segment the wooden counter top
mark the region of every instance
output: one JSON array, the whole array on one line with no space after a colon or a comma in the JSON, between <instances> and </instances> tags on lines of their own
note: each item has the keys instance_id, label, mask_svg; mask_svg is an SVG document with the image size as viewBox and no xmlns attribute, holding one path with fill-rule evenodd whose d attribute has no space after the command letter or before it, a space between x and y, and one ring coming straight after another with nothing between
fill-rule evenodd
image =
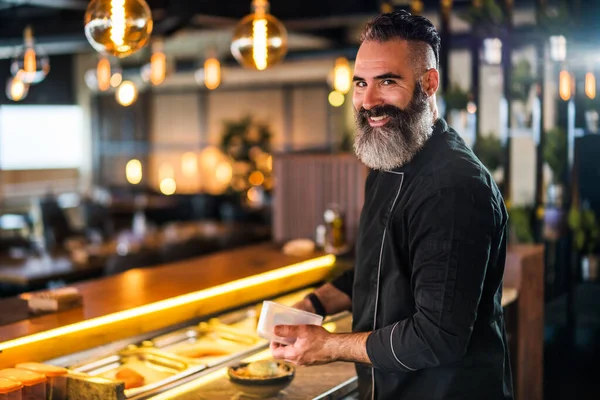
<instances>
[{"instance_id":1,"label":"wooden counter top","mask_svg":"<svg viewBox=\"0 0 600 400\"><path fill-rule=\"evenodd\" d=\"M54 347L68 347L68 353L93 347L113 341L163 328L186 320L216 312L315 283L326 278L333 267L329 266L288 276L283 276L265 283L254 282L252 287L244 287L234 290L211 290L209 298L199 298L183 305L176 303L158 313L146 310L139 315L133 309L212 288L234 281L262 274L324 255L318 252L309 257L285 256L275 244L260 244L157 267L131 270L121 274L75 285L83 296L83 307L64 312L42 316L0 327L0 368L25 359L33 361L50 359L65 354ZM51 338L46 338L47 331L84 321L87 325L79 332L53 332ZM96 325L93 320L117 313L122 313L132 311L124 320ZM44 332L36 338L38 345L32 354L31 343L24 343L23 337ZM60 338L69 340L67 346Z\"/></svg>"}]
</instances>

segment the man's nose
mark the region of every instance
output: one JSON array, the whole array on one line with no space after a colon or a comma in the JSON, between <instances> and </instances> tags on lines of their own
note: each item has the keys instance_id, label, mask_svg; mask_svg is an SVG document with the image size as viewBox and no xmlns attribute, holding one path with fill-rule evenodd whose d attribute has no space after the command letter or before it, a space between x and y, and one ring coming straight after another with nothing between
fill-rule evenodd
<instances>
[{"instance_id":1,"label":"man's nose","mask_svg":"<svg viewBox=\"0 0 600 400\"><path fill-rule=\"evenodd\" d=\"M383 104L383 102L379 92L376 87L370 87L366 89L364 94L362 107L367 110L369 110L375 107Z\"/></svg>"}]
</instances>

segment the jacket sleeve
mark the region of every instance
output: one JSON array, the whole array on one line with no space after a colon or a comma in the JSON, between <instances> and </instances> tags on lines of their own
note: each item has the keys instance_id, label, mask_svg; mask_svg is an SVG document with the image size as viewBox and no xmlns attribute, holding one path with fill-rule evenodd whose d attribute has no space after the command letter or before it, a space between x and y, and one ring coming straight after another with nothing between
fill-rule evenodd
<instances>
[{"instance_id":1,"label":"jacket sleeve","mask_svg":"<svg viewBox=\"0 0 600 400\"><path fill-rule=\"evenodd\" d=\"M466 352L477 315L477 311L483 288L493 237L503 232L494 213L494 207L488 190L480 190L479 194L466 188L453 187L439 190L426 198L413 213L407 213L410 257L412 265L412 285L415 302L415 313L409 318L374 331L369 337L367 343L367 352L375 368L390 371L412 371L450 363L460 360Z\"/></svg>"},{"instance_id":2,"label":"jacket sleeve","mask_svg":"<svg viewBox=\"0 0 600 400\"><path fill-rule=\"evenodd\" d=\"M352 294L354 274L354 269L344 271L344 273L330 282L336 288L345 294L352 299Z\"/></svg>"}]
</instances>

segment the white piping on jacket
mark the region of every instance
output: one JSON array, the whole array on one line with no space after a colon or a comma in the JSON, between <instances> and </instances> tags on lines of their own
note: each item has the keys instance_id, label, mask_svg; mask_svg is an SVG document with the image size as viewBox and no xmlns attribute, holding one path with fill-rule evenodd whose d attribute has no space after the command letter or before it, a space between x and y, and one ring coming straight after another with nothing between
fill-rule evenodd
<instances>
[{"instance_id":1,"label":"white piping on jacket","mask_svg":"<svg viewBox=\"0 0 600 400\"><path fill-rule=\"evenodd\" d=\"M377 278L375 305L373 325L373 332L376 328L376 321L378 304L379 290L380 275L382 258L385 239L387 229L386 225L383 232L378 263ZM393 173L401 176L401 181L398 190L390 208L390 213L392 213L394 207L398 199L403 185L404 177L404 172L386 171L385 172ZM375 386L374 371L374 367L372 367L372 376L371 399L374 400L375 398ZM387 225L387 219L385 224Z\"/></svg>"}]
</instances>

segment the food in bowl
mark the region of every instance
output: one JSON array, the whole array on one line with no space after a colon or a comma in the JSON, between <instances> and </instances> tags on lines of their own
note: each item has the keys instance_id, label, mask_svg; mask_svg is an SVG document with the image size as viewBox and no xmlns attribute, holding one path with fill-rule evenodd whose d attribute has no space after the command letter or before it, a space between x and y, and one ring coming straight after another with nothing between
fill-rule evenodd
<instances>
[{"instance_id":1,"label":"food in bowl","mask_svg":"<svg viewBox=\"0 0 600 400\"><path fill-rule=\"evenodd\" d=\"M288 386L293 380L295 373L295 368L291 365L283 362L272 360L261 360L250 363L241 363L228 368L228 374L231 381L234 386L247 396L256 397L268 397L273 396Z\"/></svg>"}]
</instances>

